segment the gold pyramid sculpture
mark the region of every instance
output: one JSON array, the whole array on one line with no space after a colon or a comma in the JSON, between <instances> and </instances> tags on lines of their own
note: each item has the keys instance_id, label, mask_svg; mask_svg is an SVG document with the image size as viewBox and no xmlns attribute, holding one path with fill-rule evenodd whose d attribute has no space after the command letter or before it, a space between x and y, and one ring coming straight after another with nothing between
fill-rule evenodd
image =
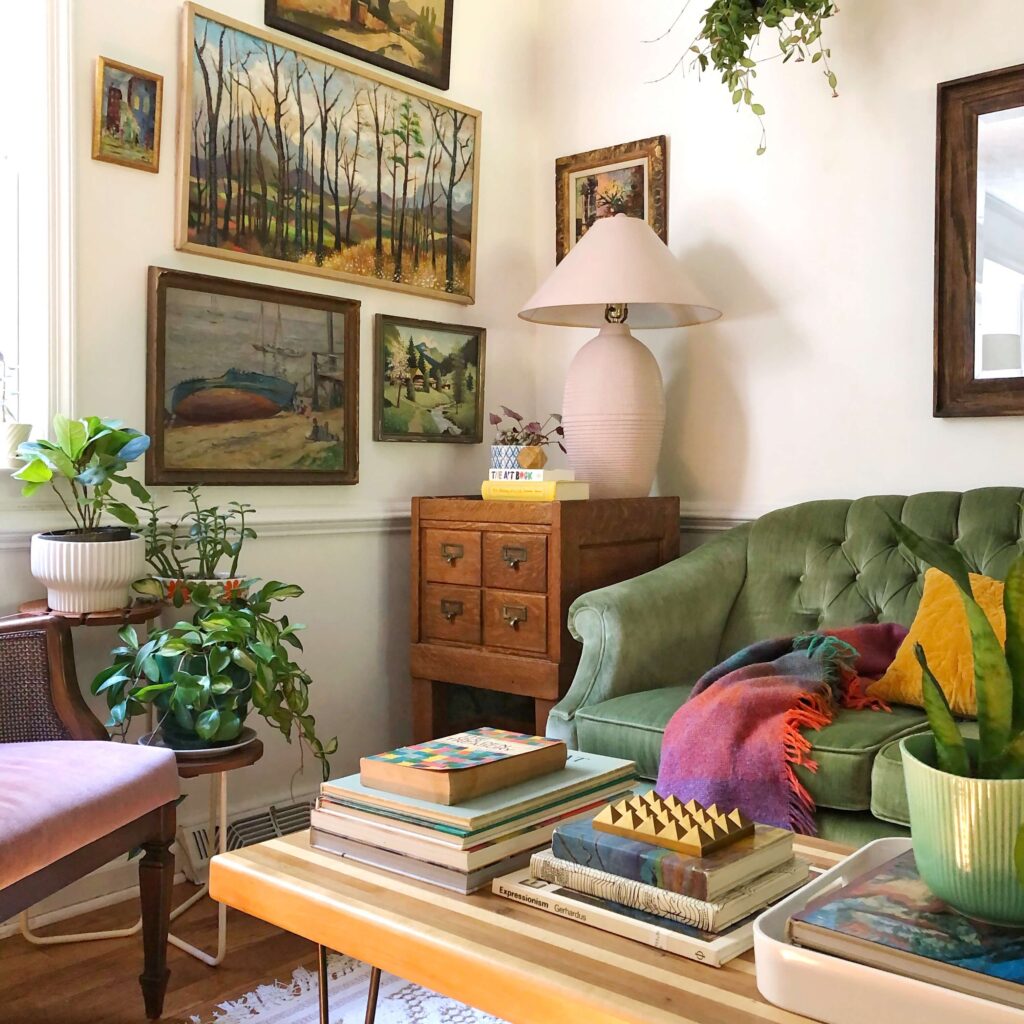
<instances>
[{"instance_id":1,"label":"gold pyramid sculpture","mask_svg":"<svg viewBox=\"0 0 1024 1024\"><path fill-rule=\"evenodd\" d=\"M693 799L684 803L674 796L663 798L653 790L606 806L593 820L593 827L598 830L655 845L692 856L703 856L752 834L755 824L745 817L738 808L728 811L720 810L715 803L706 808Z\"/></svg>"}]
</instances>

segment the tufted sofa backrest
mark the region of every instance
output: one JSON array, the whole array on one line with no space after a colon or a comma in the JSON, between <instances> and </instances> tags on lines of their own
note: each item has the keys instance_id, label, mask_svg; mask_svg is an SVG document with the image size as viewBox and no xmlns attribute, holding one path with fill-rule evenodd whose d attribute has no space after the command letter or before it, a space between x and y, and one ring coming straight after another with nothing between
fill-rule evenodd
<instances>
[{"instance_id":1,"label":"tufted sofa backrest","mask_svg":"<svg viewBox=\"0 0 1024 1024\"><path fill-rule=\"evenodd\" d=\"M895 621L909 626L918 608L926 566L899 547L886 512L922 534L956 545L972 571L1003 579L1013 559L1024 550L1023 489L1000 487L961 492L932 492L908 496L875 496L852 500L829 500L809 502L769 513L753 523L748 542L746 579L729 616L719 652L723 658L755 640L864 622Z\"/></svg>"}]
</instances>

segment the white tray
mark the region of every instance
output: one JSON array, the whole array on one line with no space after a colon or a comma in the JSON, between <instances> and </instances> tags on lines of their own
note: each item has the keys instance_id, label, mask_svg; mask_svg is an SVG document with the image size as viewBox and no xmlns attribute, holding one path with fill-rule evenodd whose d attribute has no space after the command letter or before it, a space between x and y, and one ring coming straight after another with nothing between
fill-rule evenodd
<instances>
[{"instance_id":1,"label":"white tray","mask_svg":"<svg viewBox=\"0 0 1024 1024\"><path fill-rule=\"evenodd\" d=\"M789 918L826 890L843 885L911 848L910 839L890 838L873 841L760 916L753 925L758 990L770 1003L828 1024L991 1024L1021 1024L1024 1016L1020 1010L793 945L786 936Z\"/></svg>"}]
</instances>

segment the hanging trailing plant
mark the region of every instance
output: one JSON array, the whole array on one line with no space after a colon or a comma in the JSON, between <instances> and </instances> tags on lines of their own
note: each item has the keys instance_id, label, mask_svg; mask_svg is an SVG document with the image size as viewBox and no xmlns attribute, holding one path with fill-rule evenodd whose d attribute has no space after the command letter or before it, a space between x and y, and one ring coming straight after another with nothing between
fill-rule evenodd
<instances>
[{"instance_id":1,"label":"hanging trailing plant","mask_svg":"<svg viewBox=\"0 0 1024 1024\"><path fill-rule=\"evenodd\" d=\"M764 121L765 107L754 99L753 83L759 63L781 56L783 64L793 59L819 64L833 96L837 96L838 79L830 65L831 51L822 41L822 23L839 12L835 0L713 0L703 16L700 30L688 51L694 55L692 63L702 71L712 68L720 73L722 81L731 92L734 105L746 105L757 118L762 129L758 155L765 153L767 139ZM753 55L764 32L777 32L779 53L758 58Z\"/></svg>"}]
</instances>

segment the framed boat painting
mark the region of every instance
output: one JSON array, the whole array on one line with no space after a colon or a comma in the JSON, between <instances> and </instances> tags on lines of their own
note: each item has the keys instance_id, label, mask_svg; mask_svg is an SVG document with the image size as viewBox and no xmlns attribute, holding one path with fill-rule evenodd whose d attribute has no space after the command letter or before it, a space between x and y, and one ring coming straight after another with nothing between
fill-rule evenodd
<instances>
[{"instance_id":1,"label":"framed boat painting","mask_svg":"<svg viewBox=\"0 0 1024 1024\"><path fill-rule=\"evenodd\" d=\"M367 62L383 69L444 90L449 88L454 0L355 0L265 0L265 22L269 26Z\"/></svg>"},{"instance_id":2,"label":"framed boat painting","mask_svg":"<svg viewBox=\"0 0 1024 1024\"><path fill-rule=\"evenodd\" d=\"M178 199L176 242L178 249L219 258L407 292L470 305L474 300L477 234L480 112L391 79L289 37L250 26L187 2L184 7L183 56L178 131Z\"/></svg>"},{"instance_id":3,"label":"framed boat painting","mask_svg":"<svg viewBox=\"0 0 1024 1024\"><path fill-rule=\"evenodd\" d=\"M484 366L486 331L481 328L378 314L375 321L374 394L374 440L481 444L483 433Z\"/></svg>"},{"instance_id":4,"label":"framed boat painting","mask_svg":"<svg viewBox=\"0 0 1024 1024\"><path fill-rule=\"evenodd\" d=\"M145 465L148 484L355 484L358 480L358 390L359 302L153 267L149 271L147 394L147 430L152 440Z\"/></svg>"}]
</instances>

